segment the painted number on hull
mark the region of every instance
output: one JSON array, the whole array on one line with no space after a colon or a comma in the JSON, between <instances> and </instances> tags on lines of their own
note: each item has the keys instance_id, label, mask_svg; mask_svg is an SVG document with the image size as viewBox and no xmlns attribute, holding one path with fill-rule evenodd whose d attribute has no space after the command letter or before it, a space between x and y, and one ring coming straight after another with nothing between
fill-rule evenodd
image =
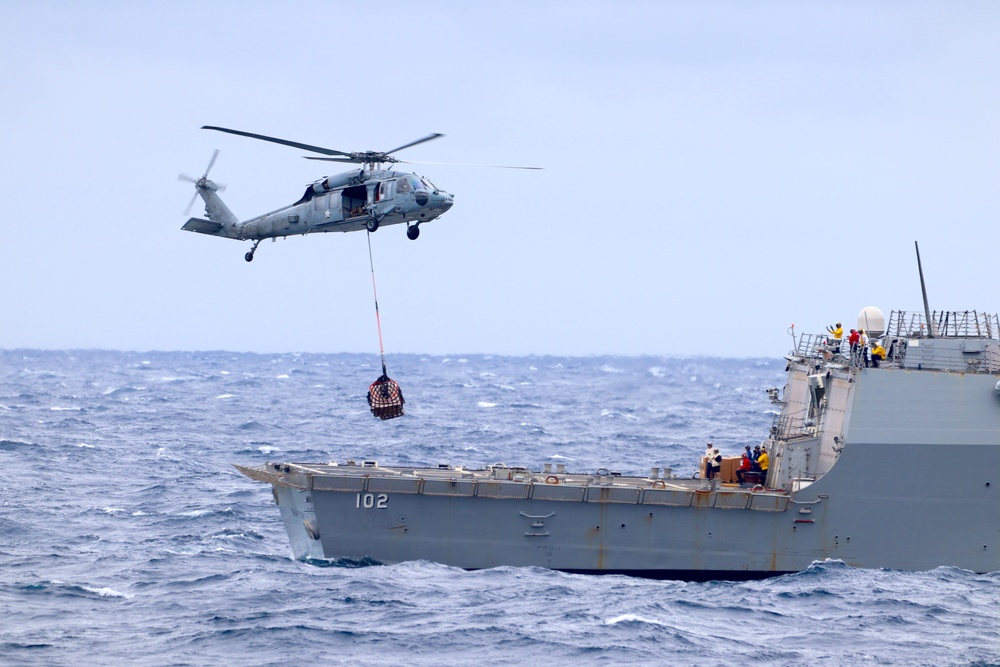
<instances>
[{"instance_id":1,"label":"painted number on hull","mask_svg":"<svg viewBox=\"0 0 1000 667\"><path fill-rule=\"evenodd\" d=\"M377 495L369 493L364 494L358 493L356 496L356 508L373 509L387 509L387 502L388 498L387 494L379 494Z\"/></svg>"}]
</instances>

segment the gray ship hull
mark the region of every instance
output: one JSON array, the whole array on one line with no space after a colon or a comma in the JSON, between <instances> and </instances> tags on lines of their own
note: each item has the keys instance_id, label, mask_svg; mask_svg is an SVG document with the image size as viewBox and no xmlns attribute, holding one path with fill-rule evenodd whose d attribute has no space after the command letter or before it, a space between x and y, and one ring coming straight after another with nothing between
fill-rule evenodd
<instances>
[{"instance_id":1,"label":"gray ship hull","mask_svg":"<svg viewBox=\"0 0 1000 667\"><path fill-rule=\"evenodd\" d=\"M474 570L499 566L535 566L580 573L619 573L649 577L692 579L745 579L801 571L817 560L836 559L855 567L921 570L950 565L981 573L1000 570L1000 401L995 373L926 368L909 368L901 358L894 365L873 370L805 356L790 358L782 417L767 440L775 458L766 487L655 477L642 478L491 467L485 470L391 468L368 462L351 465L270 463L241 471L272 486L296 559L349 559L389 563L422 559Z\"/></svg>"}]
</instances>

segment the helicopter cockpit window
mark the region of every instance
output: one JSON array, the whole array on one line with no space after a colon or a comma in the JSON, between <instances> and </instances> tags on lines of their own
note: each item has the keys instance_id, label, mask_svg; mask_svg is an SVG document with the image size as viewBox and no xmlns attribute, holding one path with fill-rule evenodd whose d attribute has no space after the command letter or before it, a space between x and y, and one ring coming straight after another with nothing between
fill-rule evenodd
<instances>
[{"instance_id":1,"label":"helicopter cockpit window","mask_svg":"<svg viewBox=\"0 0 1000 667\"><path fill-rule=\"evenodd\" d=\"M401 194L409 193L412 189L408 180L405 176L397 180L396 185L396 193Z\"/></svg>"},{"instance_id":2,"label":"helicopter cockpit window","mask_svg":"<svg viewBox=\"0 0 1000 667\"><path fill-rule=\"evenodd\" d=\"M437 191L440 189L428 179L426 177L422 177L422 181L426 189L433 191Z\"/></svg>"}]
</instances>

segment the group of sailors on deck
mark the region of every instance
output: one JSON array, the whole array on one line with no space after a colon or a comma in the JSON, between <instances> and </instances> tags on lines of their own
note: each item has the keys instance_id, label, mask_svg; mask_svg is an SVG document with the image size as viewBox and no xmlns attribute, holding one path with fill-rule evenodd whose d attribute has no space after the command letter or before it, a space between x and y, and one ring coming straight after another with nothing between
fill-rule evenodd
<instances>
[{"instance_id":1,"label":"group of sailors on deck","mask_svg":"<svg viewBox=\"0 0 1000 667\"><path fill-rule=\"evenodd\" d=\"M747 483L747 474L752 472L761 484L766 480L769 467L769 457L765 445L761 444L752 449L748 444L741 458L740 465L735 474L740 484ZM707 444L705 464L705 478L711 480L719 477L723 458L719 449L710 442Z\"/></svg>"},{"instance_id":2,"label":"group of sailors on deck","mask_svg":"<svg viewBox=\"0 0 1000 667\"><path fill-rule=\"evenodd\" d=\"M886 359L887 354L880 340L870 340L864 329L856 329L852 328L848 337L850 352L851 366L879 368L879 362ZM839 354L844 332L841 322L837 322L835 326L831 325L826 328L832 336L833 352Z\"/></svg>"}]
</instances>

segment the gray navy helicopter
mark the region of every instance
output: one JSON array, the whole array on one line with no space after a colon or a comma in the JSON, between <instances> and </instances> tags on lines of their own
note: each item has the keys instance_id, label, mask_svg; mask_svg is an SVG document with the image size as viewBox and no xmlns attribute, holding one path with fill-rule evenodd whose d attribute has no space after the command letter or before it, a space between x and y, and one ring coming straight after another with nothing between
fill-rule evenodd
<instances>
[{"instance_id":1,"label":"gray navy helicopter","mask_svg":"<svg viewBox=\"0 0 1000 667\"><path fill-rule=\"evenodd\" d=\"M322 154L328 157L305 156L309 159L359 164L361 168L320 179L309 185L301 198L290 206L241 222L222 201L217 193L225 189L207 178L218 154L216 150L203 176L196 179L182 174L179 179L194 183L196 191L188 210L199 195L205 201L206 218L191 218L182 226L183 230L244 241L253 241L253 246L245 255L245 261L251 262L260 240L322 232L375 231L381 226L405 223L407 237L413 241L420 235L419 225L438 218L453 206L453 196L438 187L428 179L414 174L382 169L383 164L407 163L394 157L393 153L444 136L436 133L387 151L345 152L222 127L204 126L203 128L271 142ZM524 169L539 169L535 167L502 167Z\"/></svg>"}]
</instances>

